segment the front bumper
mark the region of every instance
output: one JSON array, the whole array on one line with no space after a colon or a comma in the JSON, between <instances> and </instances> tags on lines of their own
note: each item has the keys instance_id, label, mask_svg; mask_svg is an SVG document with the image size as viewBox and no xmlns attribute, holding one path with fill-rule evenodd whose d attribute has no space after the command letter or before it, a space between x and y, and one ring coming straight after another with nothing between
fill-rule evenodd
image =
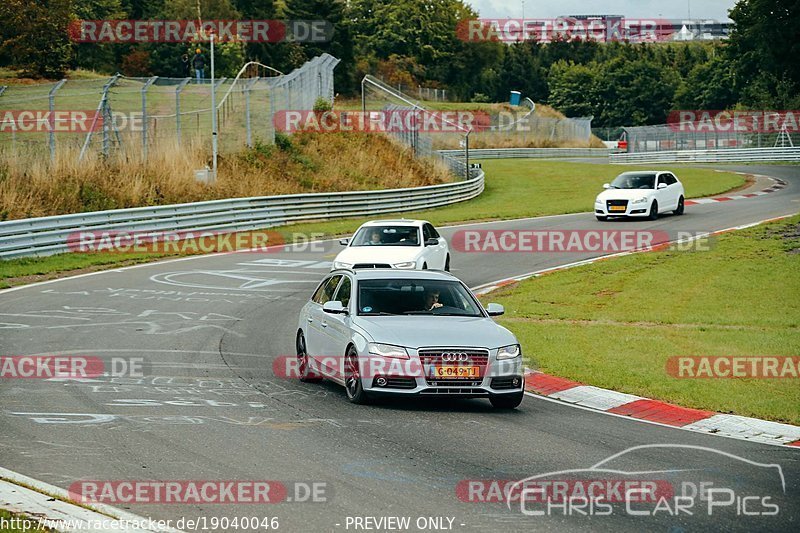
<instances>
[{"instance_id":1,"label":"front bumper","mask_svg":"<svg viewBox=\"0 0 800 533\"><path fill-rule=\"evenodd\" d=\"M433 365L423 363L416 352L411 354L409 360L401 360L388 365L380 357L371 355L366 357L366 365L362 362L362 386L366 392L382 395L472 397L487 397L491 395L497 395L518 393L524 389L523 362L521 356L514 359L497 361L496 356L497 350L492 350L488 362L478 377L444 379L432 377L431 369ZM378 369L364 374L363 368ZM383 366L370 365L369 361L376 361ZM464 365L471 366L472 362Z\"/></svg>"},{"instance_id":2,"label":"front bumper","mask_svg":"<svg viewBox=\"0 0 800 533\"><path fill-rule=\"evenodd\" d=\"M605 217L616 216L637 217L638 216L645 217L649 215L649 206L647 202L635 204L631 202L623 200L616 201L612 200L599 203L595 202L594 209L596 215ZM613 207L624 207L624 210L616 209Z\"/></svg>"}]
</instances>

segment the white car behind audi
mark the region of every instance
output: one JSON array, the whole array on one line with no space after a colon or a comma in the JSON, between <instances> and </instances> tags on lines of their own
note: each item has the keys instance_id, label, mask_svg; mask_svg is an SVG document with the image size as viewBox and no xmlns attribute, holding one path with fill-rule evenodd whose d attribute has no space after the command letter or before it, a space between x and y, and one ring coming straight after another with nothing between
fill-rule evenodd
<instances>
[{"instance_id":1,"label":"white car behind audi","mask_svg":"<svg viewBox=\"0 0 800 533\"><path fill-rule=\"evenodd\" d=\"M682 184L673 173L664 171L634 171L621 174L610 184L604 184L604 191L597 196L594 207L596 218L603 222L612 216L645 217L655 221L660 214L672 211L676 215L682 215L684 211L685 192Z\"/></svg>"},{"instance_id":2,"label":"white car behind audi","mask_svg":"<svg viewBox=\"0 0 800 533\"><path fill-rule=\"evenodd\" d=\"M416 270L434 269L450 271L450 254L447 242L428 221L410 219L370 221L361 226L351 239L341 239L340 243L347 247L338 254L333 263L333 269L390 268Z\"/></svg>"}]
</instances>

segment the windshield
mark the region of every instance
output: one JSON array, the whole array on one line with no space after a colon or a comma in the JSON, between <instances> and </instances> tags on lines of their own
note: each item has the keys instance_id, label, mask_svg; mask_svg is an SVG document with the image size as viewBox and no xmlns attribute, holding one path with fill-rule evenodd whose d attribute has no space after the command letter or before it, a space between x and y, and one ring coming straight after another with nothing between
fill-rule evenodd
<instances>
[{"instance_id":1,"label":"windshield","mask_svg":"<svg viewBox=\"0 0 800 533\"><path fill-rule=\"evenodd\" d=\"M469 291L460 283L455 281L387 279L360 280L358 292L358 314L364 316L397 315L434 315L484 317L480 306Z\"/></svg>"},{"instance_id":2,"label":"windshield","mask_svg":"<svg viewBox=\"0 0 800 533\"><path fill-rule=\"evenodd\" d=\"M611 188L620 189L655 189L655 174L623 174L619 176L610 184Z\"/></svg>"},{"instance_id":3,"label":"windshield","mask_svg":"<svg viewBox=\"0 0 800 533\"><path fill-rule=\"evenodd\" d=\"M354 237L351 246L420 246L419 232L418 228L414 226L371 226L361 228Z\"/></svg>"}]
</instances>

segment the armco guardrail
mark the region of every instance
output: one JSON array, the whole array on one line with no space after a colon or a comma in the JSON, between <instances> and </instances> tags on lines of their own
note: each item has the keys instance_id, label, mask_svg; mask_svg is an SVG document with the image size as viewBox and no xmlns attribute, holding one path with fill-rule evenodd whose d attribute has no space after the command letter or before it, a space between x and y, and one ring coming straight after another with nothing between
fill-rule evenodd
<instances>
[{"instance_id":1,"label":"armco guardrail","mask_svg":"<svg viewBox=\"0 0 800 533\"><path fill-rule=\"evenodd\" d=\"M470 160L495 159L518 158L553 158L576 157L607 157L611 154L611 150L604 148L509 148L505 149L470 149ZM451 158L463 159L465 153L460 150L442 150L438 153Z\"/></svg>"},{"instance_id":2,"label":"armco guardrail","mask_svg":"<svg viewBox=\"0 0 800 533\"><path fill-rule=\"evenodd\" d=\"M477 169L469 180L418 188L242 198L183 204L82 213L0 222L0 258L5 259L20 257L50 255L69 251L66 240L69 235L81 231L121 230L132 232L187 231L242 231L283 225L292 222L319 220L434 208L471 199L481 194L484 188L484 172Z\"/></svg>"},{"instance_id":3,"label":"armco guardrail","mask_svg":"<svg viewBox=\"0 0 800 533\"><path fill-rule=\"evenodd\" d=\"M800 161L800 148L756 148L752 149L688 150L654 152L626 153L612 154L609 161L614 164L637 164L689 162L694 163L747 162L765 162Z\"/></svg>"}]
</instances>

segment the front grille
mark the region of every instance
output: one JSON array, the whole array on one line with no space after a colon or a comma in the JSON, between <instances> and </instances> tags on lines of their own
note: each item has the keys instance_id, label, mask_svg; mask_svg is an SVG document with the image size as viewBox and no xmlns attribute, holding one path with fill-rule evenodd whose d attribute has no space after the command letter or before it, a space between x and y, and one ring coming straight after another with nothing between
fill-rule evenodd
<instances>
[{"instance_id":1,"label":"front grille","mask_svg":"<svg viewBox=\"0 0 800 533\"><path fill-rule=\"evenodd\" d=\"M362 264L357 264L353 265L353 269L380 269L387 268L385 269L392 268L390 264L365 263L364 263Z\"/></svg>"},{"instance_id":2,"label":"front grille","mask_svg":"<svg viewBox=\"0 0 800 533\"><path fill-rule=\"evenodd\" d=\"M628 204L628 200L607 200L607 211L610 213L616 212L623 213L627 211ZM612 209L613 206L621 206L626 209L623 211L617 211Z\"/></svg>"},{"instance_id":3,"label":"front grille","mask_svg":"<svg viewBox=\"0 0 800 533\"><path fill-rule=\"evenodd\" d=\"M454 347L456 348L438 348L420 349L418 352L426 377L426 382L431 385L444 386L471 387L480 386L488 364L489 356L489 351L485 349L465 348ZM436 378L430 376L430 367L435 366L478 366L480 369L480 379L472 378L459 379L447 378ZM466 360L446 361L442 358L446 354L459 354L460 358Z\"/></svg>"},{"instance_id":4,"label":"front grille","mask_svg":"<svg viewBox=\"0 0 800 533\"><path fill-rule=\"evenodd\" d=\"M469 396L473 397L478 396L488 396L488 392L481 389L469 388L447 387L437 387L435 388L425 389L419 394L426 395L450 395Z\"/></svg>"}]
</instances>

